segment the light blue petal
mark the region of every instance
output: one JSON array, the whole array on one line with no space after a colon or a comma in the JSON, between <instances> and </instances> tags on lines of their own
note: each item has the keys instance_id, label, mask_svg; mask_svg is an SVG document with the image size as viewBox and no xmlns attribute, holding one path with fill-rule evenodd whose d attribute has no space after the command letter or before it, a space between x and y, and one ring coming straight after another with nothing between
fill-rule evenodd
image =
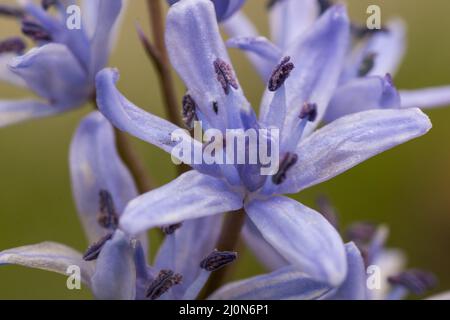
<instances>
[{"instance_id":1,"label":"light blue petal","mask_svg":"<svg viewBox=\"0 0 450 320\"><path fill-rule=\"evenodd\" d=\"M242 5L247 1L245 0L210 0L214 3L217 19L220 21L226 20L239 10ZM167 0L170 5L172 5L178 2L180 0Z\"/></svg>"},{"instance_id":2,"label":"light blue petal","mask_svg":"<svg viewBox=\"0 0 450 320\"><path fill-rule=\"evenodd\" d=\"M296 266L303 272L316 280L335 286L340 285L345 277L347 269L344 245L336 230L322 215L292 199L281 196L274 196L264 200L253 200L245 206L247 214L265 239L269 243L291 264Z\"/></svg>"},{"instance_id":3,"label":"light blue petal","mask_svg":"<svg viewBox=\"0 0 450 320\"><path fill-rule=\"evenodd\" d=\"M328 299L334 300L367 300L367 292L366 275L366 271L363 259L360 252L354 243L349 243L345 245L347 256L348 269L346 279L333 296Z\"/></svg>"},{"instance_id":4,"label":"light blue petal","mask_svg":"<svg viewBox=\"0 0 450 320\"><path fill-rule=\"evenodd\" d=\"M278 46L284 50L288 48L290 44L294 42L306 32L314 23L318 17L320 12L318 2L317 0L284 0L276 2L270 11L270 22L271 38Z\"/></svg>"},{"instance_id":5,"label":"light blue petal","mask_svg":"<svg viewBox=\"0 0 450 320\"><path fill-rule=\"evenodd\" d=\"M134 250L128 237L120 231L117 231L111 240L107 241L103 247L97 260L94 274L92 277L92 290L96 298L102 300L131 300L135 299L136 293L136 269L134 261Z\"/></svg>"},{"instance_id":6,"label":"light blue petal","mask_svg":"<svg viewBox=\"0 0 450 320\"><path fill-rule=\"evenodd\" d=\"M175 224L186 220L203 217L224 212L239 210L242 206L242 195L238 192L231 190L227 184L219 179L199 173L195 171L189 171L171 182L159 188L142 195L130 202L120 220L121 227L130 234L136 234L153 227Z\"/></svg>"},{"instance_id":7,"label":"light blue petal","mask_svg":"<svg viewBox=\"0 0 450 320\"><path fill-rule=\"evenodd\" d=\"M200 111L204 115L210 126L223 131L227 128L243 128L242 114L249 114L253 112L236 79L234 88L228 85L228 95L218 79L214 63L219 59L230 66L231 70L229 72L235 79L235 74L231 67L231 63L220 34L214 12L214 5L208 0L184 0L175 4L171 7L167 18L166 43L172 64L184 82Z\"/></svg>"},{"instance_id":8,"label":"light blue petal","mask_svg":"<svg viewBox=\"0 0 450 320\"><path fill-rule=\"evenodd\" d=\"M295 267L290 266L278 270L274 272L235 282L226 285L211 295L208 299L213 300L288 300L313 300L319 298L331 288L322 283L316 281L310 278Z\"/></svg>"},{"instance_id":9,"label":"light blue petal","mask_svg":"<svg viewBox=\"0 0 450 320\"><path fill-rule=\"evenodd\" d=\"M440 87L436 87L414 90L400 90L401 102L401 108L413 108L417 107L423 109L427 109L446 106L450 105L450 86L444 86Z\"/></svg>"},{"instance_id":10,"label":"light blue petal","mask_svg":"<svg viewBox=\"0 0 450 320\"><path fill-rule=\"evenodd\" d=\"M350 23L344 6L338 5L328 10L313 26L307 33L292 44L283 55L291 57L291 61L295 67L286 81L286 99L288 108L285 122L287 135L298 123L298 116L305 102L317 104L317 116L315 122L309 122L305 130L306 135L312 131L322 119L331 98L337 85L349 44L350 30ZM264 123L274 93L266 91L261 108L261 119Z\"/></svg>"},{"instance_id":11,"label":"light blue petal","mask_svg":"<svg viewBox=\"0 0 450 320\"><path fill-rule=\"evenodd\" d=\"M368 110L379 109L400 108L400 95L392 82L390 76L383 77L366 77L353 80L338 88L332 98L326 112L324 119L327 122L331 122L343 116L350 114Z\"/></svg>"},{"instance_id":12,"label":"light blue petal","mask_svg":"<svg viewBox=\"0 0 450 320\"><path fill-rule=\"evenodd\" d=\"M261 36L256 37L243 37L233 38L229 39L226 43L227 47L242 49L240 50L251 52L267 60L267 62L273 66L275 66L282 57L282 53L280 49L272 43L266 38Z\"/></svg>"},{"instance_id":13,"label":"light blue petal","mask_svg":"<svg viewBox=\"0 0 450 320\"><path fill-rule=\"evenodd\" d=\"M255 38L259 36L259 32L253 24L251 20L247 18L243 12L238 12L230 18L225 21L222 26L226 33L232 38L236 38L251 37ZM263 81L267 81L272 73L274 65L266 59L250 51L245 51L246 56L253 65L255 69L259 74Z\"/></svg>"},{"instance_id":14,"label":"light blue petal","mask_svg":"<svg viewBox=\"0 0 450 320\"><path fill-rule=\"evenodd\" d=\"M4 54L0 54L0 81L3 81L10 84L21 87L25 87L26 85L25 81L20 77L14 73L10 70L9 65L12 60L17 57L17 55L12 53L2 53Z\"/></svg>"},{"instance_id":15,"label":"light blue petal","mask_svg":"<svg viewBox=\"0 0 450 320\"><path fill-rule=\"evenodd\" d=\"M31 50L24 55L18 57L11 62L11 70L25 81L28 87L41 97L46 99L53 105L63 108L73 107L78 106L88 100L91 94L92 87L89 83L85 73L75 58L66 46L59 44L51 43Z\"/></svg>"},{"instance_id":16,"label":"light blue petal","mask_svg":"<svg viewBox=\"0 0 450 320\"><path fill-rule=\"evenodd\" d=\"M297 148L298 161L296 165L289 170L286 181L277 188L276 193L296 193L304 189L328 180L342 173L368 159L376 155L424 134L431 129L431 123L427 116L418 109L391 109L387 110L372 110L349 115L341 118L320 129L299 144Z\"/></svg>"},{"instance_id":17,"label":"light blue petal","mask_svg":"<svg viewBox=\"0 0 450 320\"><path fill-rule=\"evenodd\" d=\"M62 112L66 110L66 109L53 106L47 104L36 100L0 100L0 128L31 119L44 117L54 115Z\"/></svg>"},{"instance_id":18,"label":"light blue petal","mask_svg":"<svg viewBox=\"0 0 450 320\"><path fill-rule=\"evenodd\" d=\"M370 76L383 76L388 73L392 75L395 75L403 59L406 49L406 27L404 22L399 19L389 21L386 25L388 32L380 31L373 35L363 44L357 47L351 55L346 68L343 73L341 80L343 83L357 77L361 65L368 54L375 54L374 66L367 75Z\"/></svg>"},{"instance_id":19,"label":"light blue petal","mask_svg":"<svg viewBox=\"0 0 450 320\"><path fill-rule=\"evenodd\" d=\"M107 65L112 46L116 35L118 22L122 9L122 0L83 0L83 12L85 16L83 20L90 35L90 53L91 59L89 69L93 78L98 71L99 71Z\"/></svg>"},{"instance_id":20,"label":"light blue petal","mask_svg":"<svg viewBox=\"0 0 450 320\"><path fill-rule=\"evenodd\" d=\"M0 252L0 265L5 265L12 264L59 273L67 276L67 270L69 266L79 266L81 273L81 280L85 283L89 285L93 271L93 264L89 262L84 261L81 254L75 250L67 246L58 243L50 242L43 242L38 244L24 246L11 249Z\"/></svg>"},{"instance_id":21,"label":"light blue petal","mask_svg":"<svg viewBox=\"0 0 450 320\"><path fill-rule=\"evenodd\" d=\"M73 138L70 148L70 168L73 194L77 207L79 216L90 243L96 242L109 231L101 227L97 220L100 206L100 199L99 194L101 190L106 190L111 194L117 214L120 215L129 201L135 198L138 194L133 178L119 156L115 144L115 138L112 126L99 112L93 112L82 120Z\"/></svg>"},{"instance_id":22,"label":"light blue petal","mask_svg":"<svg viewBox=\"0 0 450 320\"><path fill-rule=\"evenodd\" d=\"M180 274L183 276L183 282L172 288L171 290L176 298L181 298L189 287L201 273L200 262L214 250L220 233L222 218L219 214L212 216L189 220L184 222L181 227L172 234L166 236L164 241L159 250L155 263L156 269L168 269Z\"/></svg>"}]
</instances>

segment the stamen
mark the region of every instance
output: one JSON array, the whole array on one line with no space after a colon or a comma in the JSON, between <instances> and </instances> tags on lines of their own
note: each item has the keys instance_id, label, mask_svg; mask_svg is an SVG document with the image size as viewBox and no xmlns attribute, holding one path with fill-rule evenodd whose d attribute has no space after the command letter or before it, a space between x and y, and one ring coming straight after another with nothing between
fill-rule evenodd
<instances>
[{"instance_id":1,"label":"stamen","mask_svg":"<svg viewBox=\"0 0 450 320\"><path fill-rule=\"evenodd\" d=\"M178 229L182 227L182 223L178 223L176 224L170 225L162 227L161 230L162 230L164 234L168 235L172 234Z\"/></svg>"},{"instance_id":2,"label":"stamen","mask_svg":"<svg viewBox=\"0 0 450 320\"><path fill-rule=\"evenodd\" d=\"M272 181L275 185L279 185L283 183L285 181L286 177L287 171L297 163L298 158L297 154L287 152L280 164L278 172L274 175L272 177Z\"/></svg>"},{"instance_id":3,"label":"stamen","mask_svg":"<svg viewBox=\"0 0 450 320\"><path fill-rule=\"evenodd\" d=\"M212 105L213 109L213 111L216 113L214 114L218 114L219 108L218 102L217 101L213 101Z\"/></svg>"},{"instance_id":4,"label":"stamen","mask_svg":"<svg viewBox=\"0 0 450 320\"><path fill-rule=\"evenodd\" d=\"M389 283L393 285L398 285L404 287L413 293L417 295L422 295L427 291L433 288L437 285L437 279L432 273L416 269L412 269L403 272L396 276L392 276L388 278Z\"/></svg>"},{"instance_id":5,"label":"stamen","mask_svg":"<svg viewBox=\"0 0 450 320\"><path fill-rule=\"evenodd\" d=\"M237 90L239 88L238 84L231 67L228 63L219 58L217 58L214 62L214 66L217 77L217 79L220 83L226 95L227 94L228 95L230 91L230 86Z\"/></svg>"},{"instance_id":6,"label":"stamen","mask_svg":"<svg viewBox=\"0 0 450 320\"><path fill-rule=\"evenodd\" d=\"M375 224L368 222L359 222L352 224L347 230L347 237L349 241L353 241L357 244L368 244L373 238L377 230L377 226Z\"/></svg>"},{"instance_id":7,"label":"stamen","mask_svg":"<svg viewBox=\"0 0 450 320\"><path fill-rule=\"evenodd\" d=\"M88 248L84 254L83 256L83 260L88 261L92 261L98 258L99 255L105 243L112 238L113 234L113 232L111 232L106 235L96 242L90 246Z\"/></svg>"},{"instance_id":8,"label":"stamen","mask_svg":"<svg viewBox=\"0 0 450 320\"><path fill-rule=\"evenodd\" d=\"M0 54L11 52L18 54L22 54L26 47L25 43L22 39L18 37L13 37L15 38L10 38L0 42Z\"/></svg>"},{"instance_id":9,"label":"stamen","mask_svg":"<svg viewBox=\"0 0 450 320\"><path fill-rule=\"evenodd\" d=\"M25 13L21 8L5 5L0 5L0 16L3 16L17 18L23 18L25 14Z\"/></svg>"},{"instance_id":10,"label":"stamen","mask_svg":"<svg viewBox=\"0 0 450 320\"><path fill-rule=\"evenodd\" d=\"M53 6L55 6L59 5L59 0L42 0L41 3L43 9L46 10L47 10Z\"/></svg>"},{"instance_id":11,"label":"stamen","mask_svg":"<svg viewBox=\"0 0 450 320\"><path fill-rule=\"evenodd\" d=\"M358 70L358 77L363 77L369 74L369 73L373 68L375 65L375 59L377 56L377 54L375 53L368 53L364 58Z\"/></svg>"},{"instance_id":12,"label":"stamen","mask_svg":"<svg viewBox=\"0 0 450 320\"><path fill-rule=\"evenodd\" d=\"M23 19L22 22L22 30L23 34L27 35L35 41L52 41L52 37L51 37L50 33L45 30L44 27L37 23L31 20L27 19Z\"/></svg>"},{"instance_id":13,"label":"stamen","mask_svg":"<svg viewBox=\"0 0 450 320\"><path fill-rule=\"evenodd\" d=\"M191 130L194 128L194 121L198 120L196 113L196 109L197 107L196 103L193 99L189 94L187 94L183 97L182 104L182 119L186 127Z\"/></svg>"},{"instance_id":14,"label":"stamen","mask_svg":"<svg viewBox=\"0 0 450 320\"><path fill-rule=\"evenodd\" d=\"M302 109L299 116L300 119L307 119L307 121L312 122L313 122L316 120L317 116L317 104L313 103L305 102L303 105Z\"/></svg>"},{"instance_id":15,"label":"stamen","mask_svg":"<svg viewBox=\"0 0 450 320\"><path fill-rule=\"evenodd\" d=\"M200 266L201 268L211 272L218 270L231 263L236 260L237 256L237 252L225 251L218 251L216 250L211 253L203 260L201 261Z\"/></svg>"},{"instance_id":16,"label":"stamen","mask_svg":"<svg viewBox=\"0 0 450 320\"><path fill-rule=\"evenodd\" d=\"M180 283L183 277L179 274L175 274L172 270L161 270L156 278L151 282L146 291L146 297L152 300L156 300L169 290L172 287Z\"/></svg>"},{"instance_id":17,"label":"stamen","mask_svg":"<svg viewBox=\"0 0 450 320\"><path fill-rule=\"evenodd\" d=\"M273 92L279 89L284 83L289 76L291 72L294 68L294 63L290 62L290 58L291 57L287 56L283 58L281 62L277 65L272 73L270 80L269 79L268 89Z\"/></svg>"},{"instance_id":18,"label":"stamen","mask_svg":"<svg viewBox=\"0 0 450 320\"><path fill-rule=\"evenodd\" d=\"M331 7L333 6L333 5L332 1L328 0L317 0L318 3L320 8L320 15L321 15L325 12Z\"/></svg>"},{"instance_id":19,"label":"stamen","mask_svg":"<svg viewBox=\"0 0 450 320\"><path fill-rule=\"evenodd\" d=\"M100 211L98 217L98 222L103 228L110 229L116 229L118 225L118 217L111 194L105 190L100 190L99 194L100 200Z\"/></svg>"}]
</instances>

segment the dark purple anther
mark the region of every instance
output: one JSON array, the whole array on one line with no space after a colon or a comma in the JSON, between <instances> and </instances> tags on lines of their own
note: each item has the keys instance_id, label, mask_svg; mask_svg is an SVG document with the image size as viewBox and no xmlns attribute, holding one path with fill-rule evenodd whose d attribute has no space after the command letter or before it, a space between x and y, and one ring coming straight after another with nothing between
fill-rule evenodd
<instances>
[{"instance_id":1,"label":"dark purple anther","mask_svg":"<svg viewBox=\"0 0 450 320\"><path fill-rule=\"evenodd\" d=\"M433 288L437 285L437 279L432 273L416 269L412 269L403 272L396 276L392 276L387 279L391 285L396 285L403 286L411 292L417 295L422 295L427 291Z\"/></svg>"},{"instance_id":2,"label":"dark purple anther","mask_svg":"<svg viewBox=\"0 0 450 320\"><path fill-rule=\"evenodd\" d=\"M287 171L297 163L298 158L297 154L287 152L280 164L278 171L276 174L272 176L272 181L275 185L279 185L283 183L286 179L286 177Z\"/></svg>"},{"instance_id":3,"label":"dark purple anther","mask_svg":"<svg viewBox=\"0 0 450 320\"><path fill-rule=\"evenodd\" d=\"M375 65L375 60L377 56L377 54L375 53L368 53L363 59L360 66L358 70L358 77L363 77L369 74Z\"/></svg>"},{"instance_id":4,"label":"dark purple anther","mask_svg":"<svg viewBox=\"0 0 450 320\"><path fill-rule=\"evenodd\" d=\"M156 300L165 293L172 287L180 283L183 277L179 274L175 274L172 270L161 270L157 276L149 285L146 291L146 297L152 300Z\"/></svg>"},{"instance_id":5,"label":"dark purple anther","mask_svg":"<svg viewBox=\"0 0 450 320\"><path fill-rule=\"evenodd\" d=\"M215 250L210 254L203 260L201 261L200 266L201 268L211 272L218 270L227 265L235 261L237 257L237 253L236 252L224 251L219 251Z\"/></svg>"},{"instance_id":6,"label":"dark purple anther","mask_svg":"<svg viewBox=\"0 0 450 320\"><path fill-rule=\"evenodd\" d=\"M230 86L234 88L234 89L238 89L239 87L233 71L230 65L226 62L219 58L217 58L214 62L214 66L217 77L217 79L220 83L226 95L227 94L228 95L230 91Z\"/></svg>"},{"instance_id":7,"label":"dark purple anther","mask_svg":"<svg viewBox=\"0 0 450 320\"><path fill-rule=\"evenodd\" d=\"M52 41L52 38L50 34L47 30L45 30L43 26L29 19L23 19L22 22L22 30L23 34L27 35L35 41Z\"/></svg>"},{"instance_id":8,"label":"dark purple anther","mask_svg":"<svg viewBox=\"0 0 450 320\"><path fill-rule=\"evenodd\" d=\"M106 242L112 238L113 234L113 232L109 233L93 244L87 249L83 256L83 260L88 261L92 261L98 258L99 255L102 249Z\"/></svg>"},{"instance_id":9,"label":"dark purple anther","mask_svg":"<svg viewBox=\"0 0 450 320\"><path fill-rule=\"evenodd\" d=\"M282 59L282 60L275 68L273 71L268 84L268 89L273 92L279 89L284 83L289 76L291 72L295 67L293 63L289 61L291 57L287 56Z\"/></svg>"},{"instance_id":10,"label":"dark purple anther","mask_svg":"<svg viewBox=\"0 0 450 320\"><path fill-rule=\"evenodd\" d=\"M214 114L218 114L219 110L219 106L217 101L213 101L212 105L213 111L216 113Z\"/></svg>"},{"instance_id":11,"label":"dark purple anther","mask_svg":"<svg viewBox=\"0 0 450 320\"><path fill-rule=\"evenodd\" d=\"M3 16L17 18L23 18L25 14L23 10L21 8L5 5L0 5L0 16Z\"/></svg>"},{"instance_id":12,"label":"dark purple anther","mask_svg":"<svg viewBox=\"0 0 450 320\"><path fill-rule=\"evenodd\" d=\"M100 204L100 211L98 217L98 222L103 228L110 229L116 229L118 225L118 217L111 194L107 190L102 190L99 192Z\"/></svg>"},{"instance_id":13,"label":"dark purple anther","mask_svg":"<svg viewBox=\"0 0 450 320\"><path fill-rule=\"evenodd\" d=\"M312 122L316 120L317 116L317 104L313 103L305 102L303 105L302 109L299 116L300 119L305 119L310 122Z\"/></svg>"},{"instance_id":14,"label":"dark purple anther","mask_svg":"<svg viewBox=\"0 0 450 320\"><path fill-rule=\"evenodd\" d=\"M2 41L0 43L0 54L6 53L10 52L18 54L22 54L24 51L26 47L25 43L21 38L17 37L13 37Z\"/></svg>"},{"instance_id":15,"label":"dark purple anther","mask_svg":"<svg viewBox=\"0 0 450 320\"><path fill-rule=\"evenodd\" d=\"M197 107L196 103L192 97L188 94L187 94L183 97L182 104L182 118L183 122L187 128L191 130L192 129L194 128L194 122L198 120L196 113L196 109Z\"/></svg>"},{"instance_id":16,"label":"dark purple anther","mask_svg":"<svg viewBox=\"0 0 450 320\"><path fill-rule=\"evenodd\" d=\"M176 230L182 227L182 223L176 223L178 224L174 224L162 227L161 230L162 230L164 234L169 235L173 234Z\"/></svg>"}]
</instances>

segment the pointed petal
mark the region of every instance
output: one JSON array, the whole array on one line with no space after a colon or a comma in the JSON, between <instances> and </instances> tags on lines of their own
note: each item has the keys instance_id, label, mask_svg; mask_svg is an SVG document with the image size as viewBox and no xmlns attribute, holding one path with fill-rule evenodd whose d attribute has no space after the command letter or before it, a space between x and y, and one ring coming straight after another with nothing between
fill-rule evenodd
<instances>
[{"instance_id":1,"label":"pointed petal","mask_svg":"<svg viewBox=\"0 0 450 320\"><path fill-rule=\"evenodd\" d=\"M350 23L344 6L338 4L327 11L304 36L300 38L288 48L284 55L291 57L291 62L296 66L285 83L288 109L285 122L288 133L297 125L298 117L302 105L306 102L317 104L317 116L314 122L309 122L304 133L309 134L322 119L327 107L336 87L343 66L344 58L348 48L350 35ZM261 108L261 118L263 122L268 113L269 105L273 94L266 91Z\"/></svg>"},{"instance_id":2,"label":"pointed petal","mask_svg":"<svg viewBox=\"0 0 450 320\"><path fill-rule=\"evenodd\" d=\"M367 300L366 270L363 259L360 252L354 243L349 243L345 245L347 257L348 268L347 275L345 280L334 295L329 299L336 300Z\"/></svg>"},{"instance_id":3,"label":"pointed petal","mask_svg":"<svg viewBox=\"0 0 450 320\"><path fill-rule=\"evenodd\" d=\"M424 134L431 129L431 123L427 116L418 109L408 109L402 110L391 109L387 110L372 110L349 115L341 118L322 128L300 143L297 148L298 161L296 165L290 169L287 179L278 188L277 193L296 193L304 189L328 180L342 173L368 159L376 155Z\"/></svg>"},{"instance_id":4,"label":"pointed petal","mask_svg":"<svg viewBox=\"0 0 450 320\"><path fill-rule=\"evenodd\" d=\"M379 267L381 277L380 282L381 285L379 289L368 290L368 295L370 299L375 300L385 300L392 288L388 281L388 278L399 274L405 269L406 265L406 258L405 254L401 250L395 249L385 249L377 256L375 260L371 263Z\"/></svg>"},{"instance_id":5,"label":"pointed petal","mask_svg":"<svg viewBox=\"0 0 450 320\"><path fill-rule=\"evenodd\" d=\"M247 218L246 222L244 226L242 234L246 244L249 246L253 253L263 264L268 270L273 271L288 265L287 260L279 254L277 250L266 241L260 232L250 219Z\"/></svg>"},{"instance_id":6,"label":"pointed petal","mask_svg":"<svg viewBox=\"0 0 450 320\"><path fill-rule=\"evenodd\" d=\"M208 123L212 127L223 131L227 128L239 128L243 127L241 118L243 114L248 114L253 112L245 98L237 80L224 44L221 37L215 16L213 4L208 0L185 0L175 4L171 7L167 18L166 43L172 64L184 82L202 114L204 115ZM223 79L219 81L221 73L216 70L215 65L218 61L228 65L226 72L228 78L232 78L232 82Z\"/></svg>"},{"instance_id":7,"label":"pointed petal","mask_svg":"<svg viewBox=\"0 0 450 320\"><path fill-rule=\"evenodd\" d=\"M176 224L186 220L203 217L229 211L234 211L242 208L242 194L232 191L226 183L219 179L215 178L193 171L189 171L166 185L140 196L129 203L120 221L121 227L131 234L136 234L152 227Z\"/></svg>"},{"instance_id":8,"label":"pointed petal","mask_svg":"<svg viewBox=\"0 0 450 320\"><path fill-rule=\"evenodd\" d=\"M273 196L266 200L254 200L245 206L247 214L266 240L291 264L296 266L303 272L316 280L332 285L337 286L344 280L347 270L344 245L339 235L335 229L322 215L292 199L280 196Z\"/></svg>"},{"instance_id":9,"label":"pointed petal","mask_svg":"<svg viewBox=\"0 0 450 320\"><path fill-rule=\"evenodd\" d=\"M236 48L256 54L262 58L267 60L272 66L276 65L278 61L282 58L282 54L281 50L267 39L267 38L259 36L260 37L243 37L233 38L229 39L226 43L227 47Z\"/></svg>"},{"instance_id":10,"label":"pointed petal","mask_svg":"<svg viewBox=\"0 0 450 320\"><path fill-rule=\"evenodd\" d=\"M117 31L119 17L122 11L122 0L83 0L83 11L85 15L83 20L90 36L91 55L90 70L92 76L95 76L96 73L106 66Z\"/></svg>"},{"instance_id":11,"label":"pointed petal","mask_svg":"<svg viewBox=\"0 0 450 320\"><path fill-rule=\"evenodd\" d=\"M12 60L17 57L15 54L9 53L2 53L4 54L0 54L0 81L4 81L4 82L17 86L23 87L27 86L23 79L14 73L10 70L9 65Z\"/></svg>"},{"instance_id":12,"label":"pointed petal","mask_svg":"<svg viewBox=\"0 0 450 320\"><path fill-rule=\"evenodd\" d=\"M107 241L101 251L96 263L95 273L92 277L92 291L97 299L106 300L134 300L136 292L136 269L134 261L134 250L128 237L122 231L117 231L111 240Z\"/></svg>"},{"instance_id":13,"label":"pointed petal","mask_svg":"<svg viewBox=\"0 0 450 320\"><path fill-rule=\"evenodd\" d=\"M0 128L8 126L17 123L37 118L45 117L58 114L66 110L65 109L52 106L42 102L34 100L0 100Z\"/></svg>"},{"instance_id":14,"label":"pointed petal","mask_svg":"<svg viewBox=\"0 0 450 320\"><path fill-rule=\"evenodd\" d=\"M338 88L332 98L328 107L324 120L327 122L331 122L343 116L350 114L368 110L379 109L400 108L400 96L397 90L393 84L390 77L386 76L387 77L366 77L356 79Z\"/></svg>"},{"instance_id":15,"label":"pointed petal","mask_svg":"<svg viewBox=\"0 0 450 320\"><path fill-rule=\"evenodd\" d=\"M47 99L52 105L56 105L64 108L78 106L86 101L89 97L91 88L87 80L86 75L75 58L66 46L59 44L51 43L31 50L24 55L18 57L11 62L11 70L25 81L28 87L41 97Z\"/></svg>"},{"instance_id":16,"label":"pointed petal","mask_svg":"<svg viewBox=\"0 0 450 320\"><path fill-rule=\"evenodd\" d=\"M331 288L323 283L313 280L293 266L288 266L268 274L266 274L228 284L223 287L211 295L208 299L213 300L304 300L313 300L319 298Z\"/></svg>"},{"instance_id":17,"label":"pointed petal","mask_svg":"<svg viewBox=\"0 0 450 320\"><path fill-rule=\"evenodd\" d=\"M270 11L270 21L271 37L273 40L280 48L285 49L305 33L314 23L319 16L319 6L317 0L285 0L276 2Z\"/></svg>"},{"instance_id":18,"label":"pointed petal","mask_svg":"<svg viewBox=\"0 0 450 320\"><path fill-rule=\"evenodd\" d=\"M439 87L435 87L415 90L400 90L401 102L401 108L413 108L417 107L423 109L427 109L446 106L450 105L450 86L443 86Z\"/></svg>"},{"instance_id":19,"label":"pointed petal","mask_svg":"<svg viewBox=\"0 0 450 320\"><path fill-rule=\"evenodd\" d=\"M93 265L90 263L83 260L81 254L73 249L64 245L52 242L44 242L37 244L24 246L11 249L0 252L0 265L12 264L54 272L66 275L67 268L74 265L79 267L81 271L81 279L85 284L90 284L90 279L93 273Z\"/></svg>"},{"instance_id":20,"label":"pointed petal","mask_svg":"<svg viewBox=\"0 0 450 320\"><path fill-rule=\"evenodd\" d=\"M189 220L184 222L180 229L176 230L174 234L166 236L164 241L159 250L155 263L156 269L169 269L183 275L183 282L171 289L176 298L181 298L189 287L201 273L200 262L214 250L220 233L222 218L219 214L212 216Z\"/></svg>"},{"instance_id":21,"label":"pointed petal","mask_svg":"<svg viewBox=\"0 0 450 320\"><path fill-rule=\"evenodd\" d=\"M222 26L227 34L232 38L239 38L250 37L255 38L259 36L259 32L253 24L243 12L238 12L230 18L225 21ZM255 69L259 74L263 81L267 81L271 74L274 66L271 62L264 58L250 51L245 51L246 56L253 65Z\"/></svg>"},{"instance_id":22,"label":"pointed petal","mask_svg":"<svg viewBox=\"0 0 450 320\"><path fill-rule=\"evenodd\" d=\"M120 158L115 143L115 138L112 126L99 112L93 112L82 120L73 138L70 149L70 167L73 193L80 219L90 243L94 243L109 231L99 225L98 218L100 203L99 191L106 190L111 194L117 214L120 215L129 201L136 197L138 193L132 177L128 170Z\"/></svg>"}]
</instances>

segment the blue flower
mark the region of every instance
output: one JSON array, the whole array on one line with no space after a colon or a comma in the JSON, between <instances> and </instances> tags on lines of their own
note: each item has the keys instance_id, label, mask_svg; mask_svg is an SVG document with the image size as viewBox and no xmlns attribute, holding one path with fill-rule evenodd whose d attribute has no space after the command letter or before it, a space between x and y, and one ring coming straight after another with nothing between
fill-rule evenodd
<instances>
[{"instance_id":1,"label":"blue flower","mask_svg":"<svg viewBox=\"0 0 450 320\"><path fill-rule=\"evenodd\" d=\"M115 139L112 126L99 112L93 112L82 121L74 136L70 150L70 165L73 193L79 216L88 240L91 245L84 255L69 247L53 242L47 242L10 249L0 252L0 265L14 264L66 274L67 268L74 265L81 269L81 281L91 289L97 299L195 299L212 272L235 260L237 255L233 252L218 252L213 250L222 223L210 216L185 222L182 226L178 225L163 228L167 235L158 253L153 267L147 264L148 243L145 235L131 236L118 228L117 221L129 201L137 196L137 190L130 174L119 157L115 145Z\"/></svg>"},{"instance_id":2,"label":"blue flower","mask_svg":"<svg viewBox=\"0 0 450 320\"><path fill-rule=\"evenodd\" d=\"M222 21L227 19L229 18L237 11L243 6L246 0L211 0L214 4L218 21ZM172 5L180 1L181 0L167 0L167 2L171 5Z\"/></svg>"},{"instance_id":3,"label":"blue flower","mask_svg":"<svg viewBox=\"0 0 450 320\"><path fill-rule=\"evenodd\" d=\"M356 112L375 109L420 107L426 109L450 104L450 86L435 87L417 90L397 90L392 81L392 77L396 72L406 51L406 27L402 20L395 19L388 22L384 28L373 33L353 25L352 29L355 36L352 45L347 52L347 57L342 66L339 85L328 106L324 120L329 122L342 116ZM269 11L270 17L271 41L261 36L251 22L240 12L235 15L224 23L224 28L231 37L226 44L230 47L239 48L245 52L263 79L267 80L278 60L287 55L293 56L305 54L298 45L303 36L307 34L321 14L332 8L317 0L284 0L274 2Z\"/></svg>"},{"instance_id":4,"label":"blue flower","mask_svg":"<svg viewBox=\"0 0 450 320\"><path fill-rule=\"evenodd\" d=\"M427 132L431 126L427 117L419 109L393 110L373 110L347 116L315 131L338 83L350 33L350 26L344 6L335 6L323 15L297 45L297 54L283 59L272 73L258 119L246 99L236 78L218 28L212 3L206 0L185 0L172 6L167 19L166 41L171 61L188 88L185 103L194 108L195 114L207 127L221 130L241 128L281 128L280 147L280 170L271 177L261 176L253 165L194 164L193 171L187 172L165 186L142 195L129 203L120 220L120 227L130 234L138 234L149 228L170 225L206 216L220 220L219 214L244 208L248 217L247 226L255 229L288 263L314 279L337 287L344 279L347 269L345 247L337 231L322 215L281 194L291 194L328 180L375 155ZM138 108L120 93L115 86L118 79L117 70L105 69L97 75L97 103L101 112L118 128L169 152L175 148L177 143L171 140L171 135L178 127ZM203 145L186 133L182 141L190 141L197 153Z\"/></svg>"},{"instance_id":5,"label":"blue flower","mask_svg":"<svg viewBox=\"0 0 450 320\"><path fill-rule=\"evenodd\" d=\"M76 4L76 0L55 1L56 11L55 16L49 11L45 2L43 7L36 4L31 0L22 1L22 8L14 8L6 7L3 11L11 15L15 12L14 18L22 22L22 32L36 41L37 46L21 56L23 50L17 50L18 46L9 46L9 50L0 50L0 79L28 89L38 96L34 98L17 100L0 100L0 127L26 120L53 115L79 107L94 97L94 81L96 73L106 66L117 29L117 22L122 6L122 0L95 0L83 2L82 21L81 29L70 29L65 25L69 15L65 10L69 5ZM24 43L20 38L15 38L17 43ZM6 43L2 42L0 47Z\"/></svg>"}]
</instances>

